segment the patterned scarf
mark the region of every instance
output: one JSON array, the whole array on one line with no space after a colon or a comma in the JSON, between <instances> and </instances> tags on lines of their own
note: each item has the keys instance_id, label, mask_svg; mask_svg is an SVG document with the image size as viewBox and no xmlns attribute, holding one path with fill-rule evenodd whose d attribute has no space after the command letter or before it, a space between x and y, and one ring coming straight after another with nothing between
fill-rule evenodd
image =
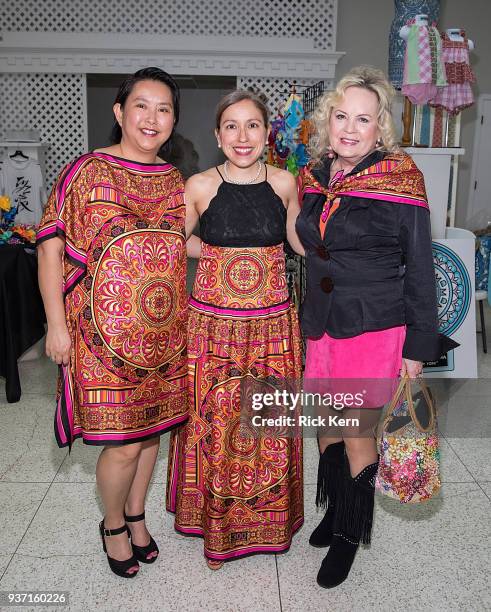
<instances>
[{"instance_id":1,"label":"patterned scarf","mask_svg":"<svg viewBox=\"0 0 491 612\"><path fill-rule=\"evenodd\" d=\"M327 196L321 215L321 234L329 217L337 206L342 196L349 196L389 202L419 206L429 209L426 194L423 175L417 167L410 156L402 153L393 153L388 155L382 160L355 174L344 177L338 172L327 187L322 186L314 176L310 165L303 170L301 174L302 187L301 192L301 200L305 194L321 194Z\"/></svg>"}]
</instances>

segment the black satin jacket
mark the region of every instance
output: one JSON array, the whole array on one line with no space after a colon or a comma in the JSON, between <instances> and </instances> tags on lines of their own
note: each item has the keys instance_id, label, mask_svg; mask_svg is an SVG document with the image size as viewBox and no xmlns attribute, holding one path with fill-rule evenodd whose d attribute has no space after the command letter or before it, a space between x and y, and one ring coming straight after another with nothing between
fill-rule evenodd
<instances>
[{"instance_id":1,"label":"black satin jacket","mask_svg":"<svg viewBox=\"0 0 491 612\"><path fill-rule=\"evenodd\" d=\"M301 320L304 333L309 337L321 337L325 331L335 338L353 337L367 331L379 330L405 324L407 328L403 357L423 361L437 360L444 351L457 344L438 334L436 288L433 260L429 211L422 207L354 197L342 197L338 209L329 217L323 240L319 230L319 219L326 197L319 194L305 194L296 225L297 233L306 251L307 285L306 297L301 309ZM328 185L331 160L326 160L324 164L314 171L315 178L324 186ZM353 169L352 174L364 169L383 158L383 153L374 152Z\"/></svg>"}]
</instances>

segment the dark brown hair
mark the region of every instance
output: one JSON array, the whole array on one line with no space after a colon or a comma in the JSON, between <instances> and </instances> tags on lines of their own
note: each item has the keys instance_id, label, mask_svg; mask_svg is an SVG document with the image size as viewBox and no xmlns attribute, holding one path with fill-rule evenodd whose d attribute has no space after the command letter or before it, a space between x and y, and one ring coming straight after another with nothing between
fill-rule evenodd
<instances>
[{"instance_id":1,"label":"dark brown hair","mask_svg":"<svg viewBox=\"0 0 491 612\"><path fill-rule=\"evenodd\" d=\"M147 67L125 78L120 87L116 96L114 103L119 103L123 108L128 97L131 93L135 85L139 82L148 80L160 82L165 85L170 89L172 97L174 117L175 120L172 132L168 140L161 147L159 154L164 156L170 152L173 134L179 119L180 105L180 93L178 85L171 75L164 71L156 67ZM111 133L110 139L112 144L118 144L121 142L122 132L120 125L115 120Z\"/></svg>"},{"instance_id":2,"label":"dark brown hair","mask_svg":"<svg viewBox=\"0 0 491 612\"><path fill-rule=\"evenodd\" d=\"M261 113L266 128L269 123L269 111L267 106L265 97L261 94L258 94L252 91L246 90L234 90L223 96L216 107L216 129L220 129L221 118L225 110L232 105L245 100L251 101Z\"/></svg>"}]
</instances>

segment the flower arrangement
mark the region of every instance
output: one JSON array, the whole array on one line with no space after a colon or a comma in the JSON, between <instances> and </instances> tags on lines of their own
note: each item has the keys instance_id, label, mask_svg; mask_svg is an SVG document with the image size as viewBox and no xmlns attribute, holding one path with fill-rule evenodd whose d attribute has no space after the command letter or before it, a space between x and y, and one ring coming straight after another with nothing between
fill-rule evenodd
<instances>
[{"instance_id":1,"label":"flower arrangement","mask_svg":"<svg viewBox=\"0 0 491 612\"><path fill-rule=\"evenodd\" d=\"M11 207L11 198L6 195L0 195L0 209L1 213L0 222L0 244L22 244L24 243L35 244L36 240L36 226L20 225L14 226L14 221L17 211L17 207Z\"/></svg>"},{"instance_id":2,"label":"flower arrangement","mask_svg":"<svg viewBox=\"0 0 491 612\"><path fill-rule=\"evenodd\" d=\"M7 212L10 210L11 206L11 200L9 196L7 195L1 195L0 198L0 210L3 211Z\"/></svg>"}]
</instances>

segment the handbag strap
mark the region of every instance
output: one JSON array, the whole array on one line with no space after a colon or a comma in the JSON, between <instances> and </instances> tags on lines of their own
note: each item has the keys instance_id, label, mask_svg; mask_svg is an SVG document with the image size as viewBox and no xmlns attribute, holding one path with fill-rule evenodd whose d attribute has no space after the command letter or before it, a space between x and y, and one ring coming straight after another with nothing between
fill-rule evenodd
<instances>
[{"instance_id":1,"label":"handbag strap","mask_svg":"<svg viewBox=\"0 0 491 612\"><path fill-rule=\"evenodd\" d=\"M420 423L415 410L411 389L411 380L407 374L401 378L397 389L388 406L386 414L382 424L382 430L386 430L393 417L392 413L402 395L407 400L408 410L412 420L418 430L422 433L427 433L435 427L436 413L433 399L423 378L416 379L420 387L424 397L427 403L430 414L429 422L426 428Z\"/></svg>"},{"instance_id":2,"label":"handbag strap","mask_svg":"<svg viewBox=\"0 0 491 612\"><path fill-rule=\"evenodd\" d=\"M398 387L389 404L386 413L382 426L384 431L388 425L391 421L393 417L392 413L399 399L404 392L405 386L408 379L406 375L405 377L401 377Z\"/></svg>"},{"instance_id":3,"label":"handbag strap","mask_svg":"<svg viewBox=\"0 0 491 612\"><path fill-rule=\"evenodd\" d=\"M413 397L411 391L411 386L409 377L405 376L406 381L406 397L410 416L417 429L422 433L426 433L432 430L435 425L435 417L436 419L434 403L427 386L423 378L416 379L420 387L427 404L429 410L430 416L428 424L426 428L422 425L417 416L415 411Z\"/></svg>"}]
</instances>

